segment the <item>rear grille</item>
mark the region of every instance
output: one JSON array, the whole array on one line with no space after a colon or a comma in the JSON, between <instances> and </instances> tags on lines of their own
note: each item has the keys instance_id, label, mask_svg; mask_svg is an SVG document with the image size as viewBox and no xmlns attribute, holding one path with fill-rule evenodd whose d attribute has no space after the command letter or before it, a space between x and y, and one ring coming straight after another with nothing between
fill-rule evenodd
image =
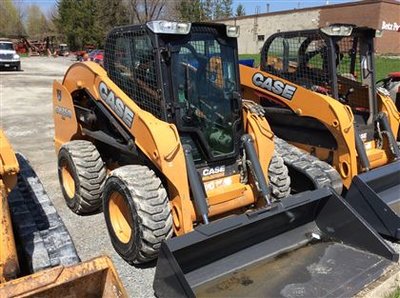
<instances>
[{"instance_id":1,"label":"rear grille","mask_svg":"<svg viewBox=\"0 0 400 298\"><path fill-rule=\"evenodd\" d=\"M6 59L10 60L13 59L13 54L0 54L0 59Z\"/></svg>"}]
</instances>

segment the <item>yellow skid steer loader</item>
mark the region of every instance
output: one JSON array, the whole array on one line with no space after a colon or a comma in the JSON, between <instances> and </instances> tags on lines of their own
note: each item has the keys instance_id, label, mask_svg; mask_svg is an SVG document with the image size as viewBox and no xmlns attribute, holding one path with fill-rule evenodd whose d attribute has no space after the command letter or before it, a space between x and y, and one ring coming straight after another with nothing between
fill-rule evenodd
<instances>
[{"instance_id":1,"label":"yellow skid steer loader","mask_svg":"<svg viewBox=\"0 0 400 298\"><path fill-rule=\"evenodd\" d=\"M264 108L266 117L272 129L277 136L276 145L280 149L293 181L303 181L292 187L301 191L304 186L310 184L319 189L315 179L309 179L297 171L300 166L296 164L304 152L310 153L320 160L332 165L338 172L344 187L342 195L378 232L390 238L400 240L400 151L396 141L399 130L400 114L386 90L375 85L374 42L376 31L369 28L361 28L348 25L333 25L322 29L276 33L266 40L261 53L261 64L259 69L240 65L241 84L245 97L260 103ZM299 148L298 150L287 148L281 139Z\"/></svg>"}]
</instances>

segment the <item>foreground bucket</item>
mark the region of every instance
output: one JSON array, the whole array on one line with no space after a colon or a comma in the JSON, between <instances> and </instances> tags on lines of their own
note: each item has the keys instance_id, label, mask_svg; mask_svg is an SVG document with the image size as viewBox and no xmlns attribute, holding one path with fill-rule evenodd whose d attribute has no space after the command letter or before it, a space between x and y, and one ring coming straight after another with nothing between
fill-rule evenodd
<instances>
[{"instance_id":1,"label":"foreground bucket","mask_svg":"<svg viewBox=\"0 0 400 298\"><path fill-rule=\"evenodd\" d=\"M330 297L351 296L381 275L388 266L398 259L398 255L383 240L343 199L334 194L328 188L304 193L286 199L273 211L260 210L228 218L198 227L193 232L163 242L159 254L154 283L154 289L157 297L210 297L217 296L236 297L274 297L278 296L287 297L299 296L308 297Z\"/></svg>"},{"instance_id":2,"label":"foreground bucket","mask_svg":"<svg viewBox=\"0 0 400 298\"><path fill-rule=\"evenodd\" d=\"M400 160L354 177L348 193L346 195L346 199L370 225L374 228L381 234L395 239L400 240Z\"/></svg>"},{"instance_id":3,"label":"foreground bucket","mask_svg":"<svg viewBox=\"0 0 400 298\"><path fill-rule=\"evenodd\" d=\"M64 297L77 297L90 298L88 297L124 298L128 296L117 274L111 261L108 257L99 257L92 260L77 264L69 267L65 266L60 266L45 270L14 280L0 284L0 297L39 297L43 298Z\"/></svg>"}]
</instances>

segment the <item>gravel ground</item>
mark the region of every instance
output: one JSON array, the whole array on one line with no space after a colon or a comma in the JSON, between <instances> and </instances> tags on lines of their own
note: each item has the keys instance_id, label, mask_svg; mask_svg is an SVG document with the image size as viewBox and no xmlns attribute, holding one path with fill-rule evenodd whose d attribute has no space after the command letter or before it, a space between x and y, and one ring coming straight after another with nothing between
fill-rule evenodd
<instances>
[{"instance_id":1,"label":"gravel ground","mask_svg":"<svg viewBox=\"0 0 400 298\"><path fill-rule=\"evenodd\" d=\"M152 283L155 269L155 261L146 268L137 268L129 265L120 258L114 250L110 241L102 214L87 216L79 216L70 211L64 202L58 182L55 151L53 145L52 90L52 83L54 79L61 80L66 70L74 62L69 58L56 58L33 57L22 59L23 72L8 71L0 71L0 113L1 125L8 136L16 151L23 153L30 161L44 185L48 193L70 232L82 261L104 254L110 255L128 293L132 297L153 297ZM396 250L400 252L400 244L396 244Z\"/></svg>"},{"instance_id":2,"label":"gravel ground","mask_svg":"<svg viewBox=\"0 0 400 298\"><path fill-rule=\"evenodd\" d=\"M79 216L70 211L65 204L58 181L56 159L53 143L54 126L52 116L52 80L62 80L64 74L68 67L73 63L72 58L63 58L31 57L22 59L22 72L9 71L0 71L0 113L1 125L16 151L20 152L28 158L43 183L45 188L72 236L79 254L82 260L87 260L100 255L107 255L111 257L130 297L153 297L152 285L155 268L155 262L146 268L136 268L127 264L114 250L109 238L104 220L103 214L99 214L87 216Z\"/></svg>"}]
</instances>

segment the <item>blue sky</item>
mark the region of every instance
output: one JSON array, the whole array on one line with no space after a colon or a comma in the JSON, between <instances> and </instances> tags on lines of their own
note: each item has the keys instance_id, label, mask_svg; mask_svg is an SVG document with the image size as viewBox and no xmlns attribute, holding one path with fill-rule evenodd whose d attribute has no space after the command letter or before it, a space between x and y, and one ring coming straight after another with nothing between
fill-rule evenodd
<instances>
[{"instance_id":1,"label":"blue sky","mask_svg":"<svg viewBox=\"0 0 400 298\"><path fill-rule=\"evenodd\" d=\"M355 0L322 0L318 1L312 0L288 0L284 1L272 0L234 0L234 9L241 2L244 6L247 14L254 14L257 8L257 6L260 13L266 12L267 7L267 3L270 4L270 12L276 11L293 9L298 7L302 8L316 6L324 5L328 2L330 4L335 4L348 2L352 2ZM50 10L55 4L57 0L16 0L16 2L21 2L22 5L37 4L42 8L44 12Z\"/></svg>"},{"instance_id":2,"label":"blue sky","mask_svg":"<svg viewBox=\"0 0 400 298\"><path fill-rule=\"evenodd\" d=\"M289 10L300 7L302 8L325 5L328 1L329 4L336 4L349 2L353 2L356 0L323 0L319 1L309 0L288 0L284 1L272 0L234 0L234 4L235 8L240 2L245 8L246 14L250 15L251 14L255 14L257 7L260 13L266 12L268 3L269 5L270 12L278 11L283 10Z\"/></svg>"}]
</instances>

